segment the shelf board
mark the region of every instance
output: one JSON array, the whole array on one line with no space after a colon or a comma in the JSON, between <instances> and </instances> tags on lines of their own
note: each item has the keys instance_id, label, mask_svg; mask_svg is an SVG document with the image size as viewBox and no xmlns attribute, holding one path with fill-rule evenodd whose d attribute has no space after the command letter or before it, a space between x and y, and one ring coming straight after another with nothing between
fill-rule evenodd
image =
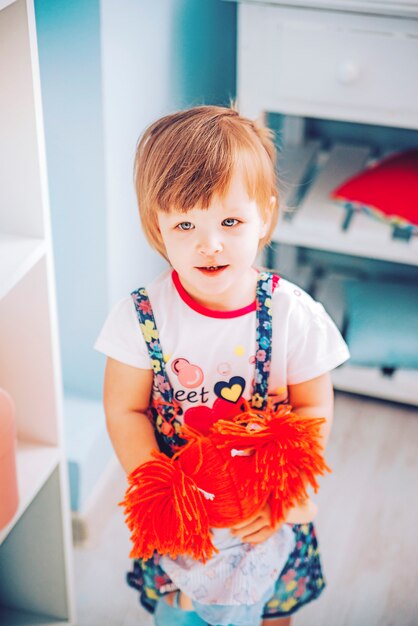
<instances>
[{"instance_id":1,"label":"shelf board","mask_svg":"<svg viewBox=\"0 0 418 626\"><path fill-rule=\"evenodd\" d=\"M29 505L55 469L60 459L60 453L58 448L37 443L23 441L19 440L17 448L17 470L18 480L19 502L18 510L13 518L6 527L0 530L0 545L1 545Z\"/></svg>"},{"instance_id":2,"label":"shelf board","mask_svg":"<svg viewBox=\"0 0 418 626\"><path fill-rule=\"evenodd\" d=\"M316 155L316 170L310 164L310 171L305 173L288 171L285 182L289 187L294 188L304 179L304 193L300 201L291 212L283 211L273 236L273 241L299 246L325 250L339 253L412 265L418 265L418 237L412 237L409 241L392 238L392 227L360 212L354 215L347 230L342 228L346 215L345 210L330 198L330 192L345 180L363 169L371 156L371 149L366 146L356 146L337 144L327 154L318 149ZM293 147L289 163L298 162L297 156ZM286 163L286 150L281 156L281 162ZM306 146L301 149L301 158L305 158Z\"/></svg>"},{"instance_id":3,"label":"shelf board","mask_svg":"<svg viewBox=\"0 0 418 626\"><path fill-rule=\"evenodd\" d=\"M41 626L61 626L70 625L70 622L65 620L58 620L55 618L27 612L8 609L4 607L0 607L0 623L4 626L30 626L34 625Z\"/></svg>"},{"instance_id":4,"label":"shelf board","mask_svg":"<svg viewBox=\"0 0 418 626\"><path fill-rule=\"evenodd\" d=\"M386 376L377 368L355 366L350 364L346 364L333 371L332 376L334 387L338 390L351 392L397 402L418 406L418 370L396 370L392 376Z\"/></svg>"},{"instance_id":5,"label":"shelf board","mask_svg":"<svg viewBox=\"0 0 418 626\"><path fill-rule=\"evenodd\" d=\"M291 5L293 7L309 9L316 9L360 13L379 15L386 15L400 17L418 17L418 8L416 0L404 0L396 2L393 0L300 0L292 0L291 4L288 0L268 0L272 4L281 5L287 8ZM256 3L260 2L264 4L266 0L241 0L243 1Z\"/></svg>"},{"instance_id":6,"label":"shelf board","mask_svg":"<svg viewBox=\"0 0 418 626\"><path fill-rule=\"evenodd\" d=\"M4 297L27 273L39 260L45 253L45 244L42 239L25 237L21 237L5 234L0 234L0 299Z\"/></svg>"},{"instance_id":7,"label":"shelf board","mask_svg":"<svg viewBox=\"0 0 418 626\"><path fill-rule=\"evenodd\" d=\"M0 0L0 11L7 7L17 1L15 0Z\"/></svg>"}]
</instances>

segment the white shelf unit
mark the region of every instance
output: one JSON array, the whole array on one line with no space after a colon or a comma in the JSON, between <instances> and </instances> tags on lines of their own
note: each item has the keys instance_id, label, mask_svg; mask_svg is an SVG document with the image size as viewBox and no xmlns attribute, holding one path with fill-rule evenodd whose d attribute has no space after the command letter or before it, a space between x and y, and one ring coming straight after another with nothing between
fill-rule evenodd
<instances>
[{"instance_id":1,"label":"white shelf unit","mask_svg":"<svg viewBox=\"0 0 418 626\"><path fill-rule=\"evenodd\" d=\"M45 254L45 246L44 241L40 238L21 237L0 233L0 298L3 298L12 289Z\"/></svg>"},{"instance_id":2,"label":"white shelf unit","mask_svg":"<svg viewBox=\"0 0 418 626\"><path fill-rule=\"evenodd\" d=\"M347 212L330 199L330 192L352 175L362 170L374 157L372 146L339 143L324 150L320 141L304 141L304 118L310 117L418 130L418 108L412 104L418 101L418 83L415 79L415 65L410 61L418 56L418 3L373 3L374 16L363 14L357 2L299 2L297 7L278 0L243 0L239 2L238 53L238 100L242 113L255 117L267 112L288 115L283 131L284 147L278 159L283 210L272 241L294 248L306 248L418 267L418 237L412 237L409 241L394 238L391 227L361 213L354 213L347 228L343 228ZM418 370L396 371L390 378L377 368L357 367L349 363L334 371L334 384L337 389L418 405ZM290 266L297 255L289 254Z\"/></svg>"},{"instance_id":3,"label":"white shelf unit","mask_svg":"<svg viewBox=\"0 0 418 626\"><path fill-rule=\"evenodd\" d=\"M33 0L0 1L0 344L0 386L9 392L15 402L18 434L17 463L19 498L18 510L7 526L0 530L0 623L4 626L40 624L72 624L75 620L72 569L72 550L68 485L62 437L62 388L58 345L46 168L35 22Z\"/></svg>"},{"instance_id":4,"label":"white shelf unit","mask_svg":"<svg viewBox=\"0 0 418 626\"><path fill-rule=\"evenodd\" d=\"M56 446L48 446L24 440L19 440L17 448L17 467L19 499L19 507L14 517L7 526L0 531L0 546L5 540L26 510L58 465L59 461L59 454Z\"/></svg>"},{"instance_id":5,"label":"white shelf unit","mask_svg":"<svg viewBox=\"0 0 418 626\"><path fill-rule=\"evenodd\" d=\"M332 372L334 387L340 390L418 406L418 370L397 370L388 372L383 369L368 367L361 367L348 362ZM319 301L324 303L329 313L339 328L344 327L345 309L344 287L338 274L325 277L317 282L315 294Z\"/></svg>"},{"instance_id":6,"label":"white shelf unit","mask_svg":"<svg viewBox=\"0 0 418 626\"><path fill-rule=\"evenodd\" d=\"M277 227L273 235L274 241L300 246L332 251L339 253L412 265L418 265L418 237L412 237L409 241L393 237L392 227L361 213L354 214L347 229L343 228L346 217L345 209L330 198L330 193L349 177L361 171L372 158L372 147L337 144L325 152L316 141L306 146L284 149L279 158L285 170L279 177L283 179L284 187L281 197L283 207ZM291 198L303 187L304 193L300 202ZM307 151L310 159L303 158Z\"/></svg>"},{"instance_id":7,"label":"white shelf unit","mask_svg":"<svg viewBox=\"0 0 418 626\"><path fill-rule=\"evenodd\" d=\"M338 144L326 151L322 150L320 142L314 141L300 147L284 149L280 155L279 164L283 164L281 201L284 207L272 238L275 242L355 256L418 266L418 237L407 240L394 238L392 228L387 224L378 222L363 214L354 214L347 229L342 229L346 214L343 208L330 198L330 193L349 176L363 169L372 157L372 150L366 147ZM390 377L377 368L359 367L348 363L332 373L335 388L342 390L410 404L418 405L418 370L395 371ZM329 289L322 299L318 293L318 298L326 304L330 299ZM333 299L341 296L333 283L332 294ZM332 311L334 319L343 317L343 312ZM305 189L300 201L296 198L301 189Z\"/></svg>"}]
</instances>

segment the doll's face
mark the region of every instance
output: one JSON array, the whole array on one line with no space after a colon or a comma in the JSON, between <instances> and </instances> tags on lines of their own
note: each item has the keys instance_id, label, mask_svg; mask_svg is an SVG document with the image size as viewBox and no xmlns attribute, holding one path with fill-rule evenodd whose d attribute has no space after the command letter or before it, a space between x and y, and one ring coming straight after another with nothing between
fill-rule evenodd
<instances>
[{"instance_id":1,"label":"doll's face","mask_svg":"<svg viewBox=\"0 0 418 626\"><path fill-rule=\"evenodd\" d=\"M167 213L160 212L158 216L159 228L169 261L178 274L183 287L198 302L204 306L214 309L236 309L249 304L249 294L254 297L255 272L253 266L258 250L260 240L267 232L269 220L262 217L256 201L249 197L241 174L238 172L233 175L229 189L223 198L215 196L207 209L194 208L185 213L174 209Z\"/></svg>"}]
</instances>

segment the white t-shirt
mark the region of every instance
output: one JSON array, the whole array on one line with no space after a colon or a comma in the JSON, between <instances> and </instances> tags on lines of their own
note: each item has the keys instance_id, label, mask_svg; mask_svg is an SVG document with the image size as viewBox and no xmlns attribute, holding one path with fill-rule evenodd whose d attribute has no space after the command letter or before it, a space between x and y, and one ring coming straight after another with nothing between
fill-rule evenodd
<instances>
[{"instance_id":1,"label":"white t-shirt","mask_svg":"<svg viewBox=\"0 0 418 626\"><path fill-rule=\"evenodd\" d=\"M256 327L255 303L237 311L215 311L206 309L194 301L184 290L175 271L168 270L146 287L153 311L165 360L167 373L177 401L182 407L186 423L198 429L203 420L206 424L213 421L215 412L217 418L226 417L241 398L251 399L255 367ZM307 381L333 369L349 358L348 349L337 328L322 306L301 289L281 277L275 287L272 299L272 353L269 377L269 393L278 404L287 401L287 386ZM116 304L111 311L95 344L97 350L118 361L138 368L158 370L158 364L152 363L140 328L133 300L129 295Z\"/></svg>"}]
</instances>

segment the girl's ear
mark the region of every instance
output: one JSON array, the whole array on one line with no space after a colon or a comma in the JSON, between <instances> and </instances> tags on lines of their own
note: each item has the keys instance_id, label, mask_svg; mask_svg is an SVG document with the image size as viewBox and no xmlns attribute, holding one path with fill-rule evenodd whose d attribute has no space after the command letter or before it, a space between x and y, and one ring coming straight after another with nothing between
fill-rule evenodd
<instances>
[{"instance_id":1,"label":"girl's ear","mask_svg":"<svg viewBox=\"0 0 418 626\"><path fill-rule=\"evenodd\" d=\"M276 206L277 200L275 196L271 196L268 208L267 208L263 217L260 229L260 239L264 238L267 234L269 230L271 223L273 212Z\"/></svg>"}]
</instances>

